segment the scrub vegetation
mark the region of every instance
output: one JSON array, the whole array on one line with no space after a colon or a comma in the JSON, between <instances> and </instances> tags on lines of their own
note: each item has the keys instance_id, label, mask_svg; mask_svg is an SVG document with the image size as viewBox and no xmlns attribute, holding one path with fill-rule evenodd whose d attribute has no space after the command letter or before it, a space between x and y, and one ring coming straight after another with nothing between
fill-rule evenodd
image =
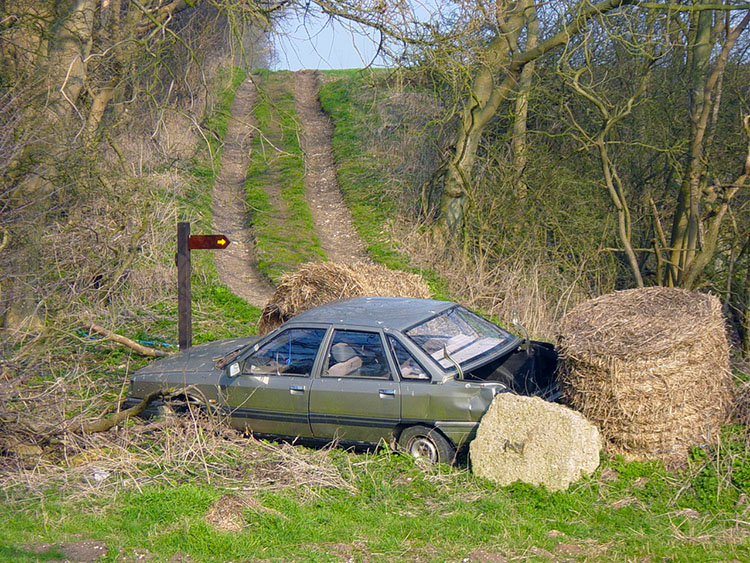
<instances>
[{"instance_id":1,"label":"scrub vegetation","mask_svg":"<svg viewBox=\"0 0 750 563\"><path fill-rule=\"evenodd\" d=\"M277 4L194 0L189 2L68 0L0 3L0 351L0 561L70 560L91 544L101 550L101 561L400 560L742 561L750 559L750 441L746 425L725 426L716 445L695 446L681 469L606 457L595 474L560 493L520 484L502 488L477 478L464 465L427 467L383 447L366 452L258 441L201 412L143 422L131 420L102 433L83 433L85 423L110 415L127 393L128 378L150 360L84 329L90 321L156 349L173 351L177 333L174 246L177 221L191 221L194 234L211 231L211 195L235 89L248 75L258 82L258 106L246 194L263 272L273 281L307 260L324 260L304 194L304 164L292 94L293 74L258 71ZM341 190L373 261L424 275L436 297L452 297L507 324L515 313L534 336L553 340L559 318L583 299L641 283L693 287L719 294L730 325L738 379L747 379L750 252L747 187L747 7L704 2L638 6L612 0L601 13L553 17L526 3L458 3L455 18L434 23L444 42L418 41L405 30L401 69L328 72L319 97L335 126L333 143ZM222 286L209 250L193 253L193 343L253 334L261 312ZM394 16L389 3L319 2L331 13ZM535 50L535 19L547 26L540 39L569 37L568 43ZM471 115L483 118L477 129L466 126ZM392 19L384 35L397 38ZM544 57L560 46L565 56Z\"/></svg>"}]
</instances>

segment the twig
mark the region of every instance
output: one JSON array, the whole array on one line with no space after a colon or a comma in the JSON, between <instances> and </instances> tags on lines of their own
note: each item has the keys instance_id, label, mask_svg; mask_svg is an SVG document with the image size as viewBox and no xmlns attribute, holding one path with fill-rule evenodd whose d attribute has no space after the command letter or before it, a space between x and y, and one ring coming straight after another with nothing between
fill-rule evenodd
<instances>
[{"instance_id":1,"label":"twig","mask_svg":"<svg viewBox=\"0 0 750 563\"><path fill-rule=\"evenodd\" d=\"M7 230L1 227L0 226L0 231L2 234L2 238L0 241L0 251L2 251L7 245L10 239L10 236Z\"/></svg>"},{"instance_id":2,"label":"twig","mask_svg":"<svg viewBox=\"0 0 750 563\"><path fill-rule=\"evenodd\" d=\"M93 323L85 323L84 325L87 330L101 335L105 338L114 341L123 345L143 355L155 357L162 357L170 355L163 351L144 346L128 338L97 325Z\"/></svg>"}]
</instances>

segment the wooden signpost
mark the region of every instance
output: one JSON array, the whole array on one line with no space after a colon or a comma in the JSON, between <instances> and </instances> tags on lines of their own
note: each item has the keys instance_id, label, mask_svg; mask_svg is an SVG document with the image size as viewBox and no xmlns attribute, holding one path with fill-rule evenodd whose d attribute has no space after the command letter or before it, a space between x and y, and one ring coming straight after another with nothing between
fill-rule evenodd
<instances>
[{"instance_id":1,"label":"wooden signpost","mask_svg":"<svg viewBox=\"0 0 750 563\"><path fill-rule=\"evenodd\" d=\"M191 288L191 264L190 251L196 249L224 249L231 243L226 236L220 234L204 235L190 235L190 222L179 222L177 232L177 249L176 262L178 274L178 320L179 350L185 350L192 346Z\"/></svg>"}]
</instances>

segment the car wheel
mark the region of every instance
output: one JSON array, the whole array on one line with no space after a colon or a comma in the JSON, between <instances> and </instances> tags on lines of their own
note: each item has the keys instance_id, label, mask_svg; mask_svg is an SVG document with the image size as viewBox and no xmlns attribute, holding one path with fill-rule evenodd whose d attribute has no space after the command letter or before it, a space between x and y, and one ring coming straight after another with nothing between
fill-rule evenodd
<instances>
[{"instance_id":1,"label":"car wheel","mask_svg":"<svg viewBox=\"0 0 750 563\"><path fill-rule=\"evenodd\" d=\"M417 459L421 459L433 463L445 463L452 464L455 459L456 451L452 444L442 435L436 430L424 426L418 425L405 428L399 437L398 443L401 450L408 455Z\"/></svg>"}]
</instances>

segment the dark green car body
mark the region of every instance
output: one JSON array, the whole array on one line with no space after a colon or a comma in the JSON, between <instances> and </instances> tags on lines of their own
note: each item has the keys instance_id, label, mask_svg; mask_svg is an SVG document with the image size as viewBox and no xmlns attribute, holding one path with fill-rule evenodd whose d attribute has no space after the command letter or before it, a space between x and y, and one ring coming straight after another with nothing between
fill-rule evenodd
<instances>
[{"instance_id":1,"label":"dark green car body","mask_svg":"<svg viewBox=\"0 0 750 563\"><path fill-rule=\"evenodd\" d=\"M550 348L535 343L531 350L520 339L491 324L498 337L492 339L493 348L462 364L445 362L439 352L431 354L407 334L413 326L459 308L462 314L474 315L452 302L403 298L358 298L339 301L302 313L262 338L238 338L196 346L140 370L132 377L128 405L134 404L153 391L185 388L189 399L228 416L231 426L257 435L369 444L397 439L406 427L426 427L458 449L469 441L496 394L509 391L514 379L533 380L540 353L548 355L543 368L554 369ZM343 348L356 351L361 357L336 362ZM336 369L348 363L357 366L347 373ZM501 366L515 365L513 374Z\"/></svg>"}]
</instances>

